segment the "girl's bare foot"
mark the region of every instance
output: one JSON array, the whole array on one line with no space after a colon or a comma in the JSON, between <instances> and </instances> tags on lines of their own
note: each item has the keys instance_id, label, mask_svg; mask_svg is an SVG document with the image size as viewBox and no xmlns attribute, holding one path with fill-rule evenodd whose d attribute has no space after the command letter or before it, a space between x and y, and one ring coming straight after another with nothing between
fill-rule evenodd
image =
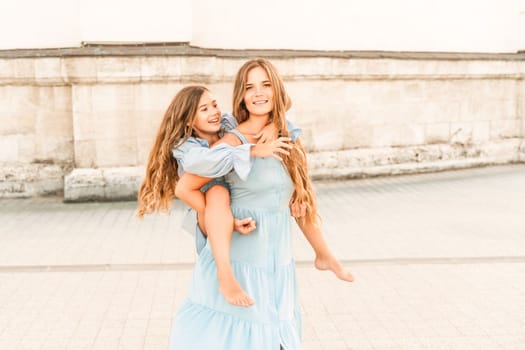
<instances>
[{"instance_id":1,"label":"girl's bare foot","mask_svg":"<svg viewBox=\"0 0 525 350\"><path fill-rule=\"evenodd\" d=\"M252 305L255 303L242 288L239 284L232 272L220 274L218 279L219 283L219 289L220 291L228 302L233 305L247 307Z\"/></svg>"},{"instance_id":2,"label":"girl's bare foot","mask_svg":"<svg viewBox=\"0 0 525 350\"><path fill-rule=\"evenodd\" d=\"M317 256L314 264L317 269L322 270L329 270L333 272L339 279L350 282L353 282L354 278L350 272L346 271L339 261L332 255L328 255L327 257Z\"/></svg>"}]
</instances>

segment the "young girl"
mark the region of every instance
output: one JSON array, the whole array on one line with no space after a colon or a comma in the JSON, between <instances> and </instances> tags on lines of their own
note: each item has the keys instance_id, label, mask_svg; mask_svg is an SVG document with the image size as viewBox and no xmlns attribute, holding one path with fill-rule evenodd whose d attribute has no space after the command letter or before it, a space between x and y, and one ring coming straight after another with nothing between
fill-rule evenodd
<instances>
[{"instance_id":1,"label":"young girl","mask_svg":"<svg viewBox=\"0 0 525 350\"><path fill-rule=\"evenodd\" d=\"M232 304L240 306L249 306L254 302L242 289L233 275L229 260L229 244L233 229L242 234L246 234L255 229L255 222L249 218L238 220L233 218L229 204L229 195L226 184L219 178L234 169L242 178L249 172L250 157L267 157L286 152L287 144L285 138L254 146L232 147L224 144L212 149L208 147L218 140L221 127L221 114L216 101L206 88L201 86L188 86L180 91L172 101L165 114L149 157L146 174L138 195L139 206L137 216L142 217L155 211L164 211L168 209L174 195L178 194L174 187L187 167L202 176L213 175L219 177L201 189L206 195L206 199L202 196L186 201L197 211L199 229L196 234L205 233L209 239L216 258L220 289L227 301ZM269 134L274 133L274 127L270 126L260 134L269 139ZM195 167L193 163L198 158L202 164L216 164L211 167ZM226 120L227 126L231 127L232 120ZM212 179L202 182L202 186Z\"/></svg>"}]
</instances>

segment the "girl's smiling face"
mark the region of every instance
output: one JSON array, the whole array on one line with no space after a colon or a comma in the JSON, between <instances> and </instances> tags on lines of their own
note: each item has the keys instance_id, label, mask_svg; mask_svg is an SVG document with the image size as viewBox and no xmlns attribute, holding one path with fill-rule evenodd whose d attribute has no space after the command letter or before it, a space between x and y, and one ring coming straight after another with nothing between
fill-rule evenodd
<instances>
[{"instance_id":1,"label":"girl's smiling face","mask_svg":"<svg viewBox=\"0 0 525 350\"><path fill-rule=\"evenodd\" d=\"M208 91L204 91L199 101L198 107L192 127L195 134L199 137L205 139L209 139L209 136L216 137L221 127L221 112L215 99Z\"/></svg>"}]
</instances>

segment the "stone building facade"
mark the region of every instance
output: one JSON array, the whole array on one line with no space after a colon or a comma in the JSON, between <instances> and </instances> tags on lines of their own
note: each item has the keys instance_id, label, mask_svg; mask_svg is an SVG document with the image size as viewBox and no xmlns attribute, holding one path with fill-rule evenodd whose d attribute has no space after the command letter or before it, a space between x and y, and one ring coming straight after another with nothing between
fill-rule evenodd
<instances>
[{"instance_id":1,"label":"stone building facade","mask_svg":"<svg viewBox=\"0 0 525 350\"><path fill-rule=\"evenodd\" d=\"M2 51L0 57L0 197L19 197L63 193L66 200L121 199L134 197L142 178L147 157L164 111L175 94L184 85L195 83L207 85L217 98L224 112L230 110L234 74L247 58L261 56L269 58L281 73L294 104L289 117L303 128L303 139L309 153L311 175L316 179L357 177L409 173L525 161L525 54L479 54L280 50L233 50L203 49L185 45L164 46L138 45L134 46L98 46L64 49Z\"/></svg>"}]
</instances>

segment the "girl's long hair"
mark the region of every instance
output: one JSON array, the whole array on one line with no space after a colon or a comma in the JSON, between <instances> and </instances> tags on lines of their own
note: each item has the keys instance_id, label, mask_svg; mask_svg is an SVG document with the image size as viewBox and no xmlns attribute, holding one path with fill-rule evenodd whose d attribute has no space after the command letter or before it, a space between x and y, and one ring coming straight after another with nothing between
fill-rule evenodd
<instances>
[{"instance_id":1,"label":"girl's long hair","mask_svg":"<svg viewBox=\"0 0 525 350\"><path fill-rule=\"evenodd\" d=\"M245 121L250 117L244 101L244 96L246 88L247 75L253 68L260 67L264 69L268 75L274 92L273 101L273 107L270 113L270 121L274 123L280 132L281 136L290 137L287 127L285 114L291 105L291 100L286 92L283 82L273 64L267 60L262 58L258 58L247 61L238 71L235 79L233 95L233 106L232 111L239 124ZM293 199L306 206L306 215L302 220L318 226L318 216L316 199L312 184L308 174L308 170L306 152L300 140L298 138L294 143L289 155L282 156L284 164L293 182L295 191L292 197Z\"/></svg>"},{"instance_id":2,"label":"girl's long hair","mask_svg":"<svg viewBox=\"0 0 525 350\"><path fill-rule=\"evenodd\" d=\"M192 134L192 127L197 112L200 99L207 88L195 85L185 87L178 92L171 102L166 111L157 133L153 147L150 152L146 169L146 174L138 193L138 204L137 217L141 218L146 214L150 214L156 211L168 211L174 196L176 184L179 178L177 162L172 155L172 149L186 141Z\"/></svg>"}]
</instances>

